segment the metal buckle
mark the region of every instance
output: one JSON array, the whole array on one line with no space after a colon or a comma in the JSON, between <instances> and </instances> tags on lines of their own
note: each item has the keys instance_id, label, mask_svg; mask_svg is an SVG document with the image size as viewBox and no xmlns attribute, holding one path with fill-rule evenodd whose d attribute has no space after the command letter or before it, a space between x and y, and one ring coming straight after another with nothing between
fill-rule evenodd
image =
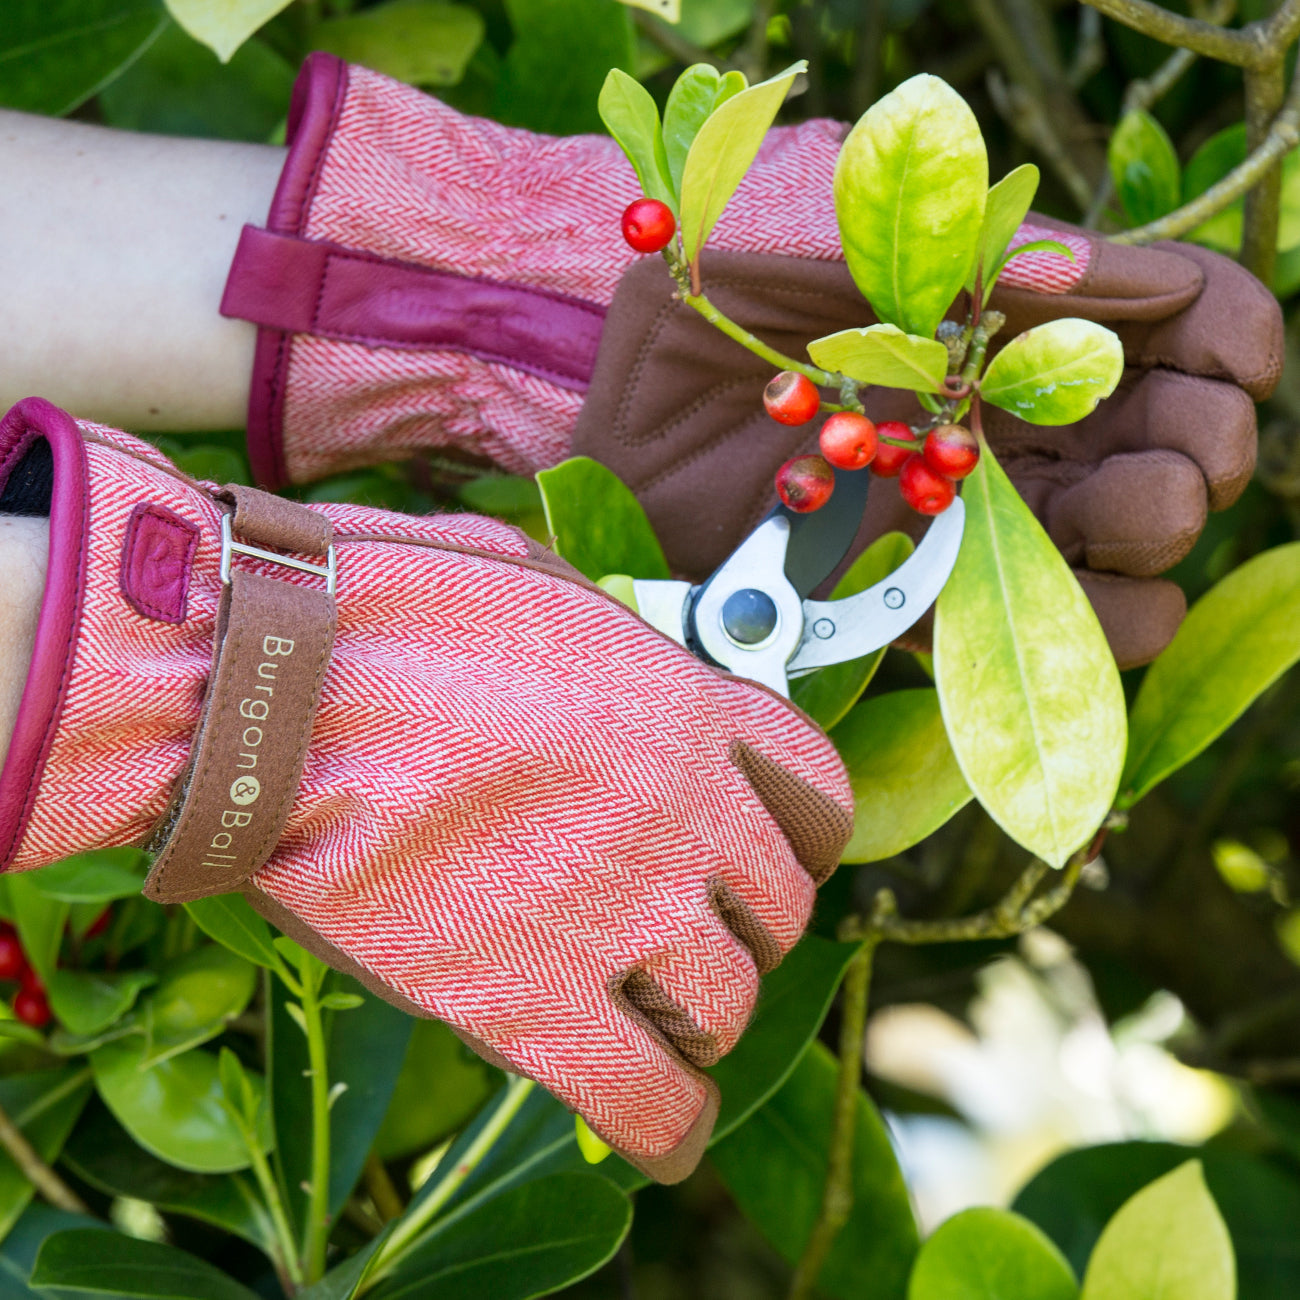
<instances>
[{"instance_id":1,"label":"metal buckle","mask_svg":"<svg viewBox=\"0 0 1300 1300\"><path fill-rule=\"evenodd\" d=\"M232 528L232 515L223 512L221 519L221 539L220 578L223 585L229 585L231 580L231 567L234 554L238 554L325 578L328 595L336 595L337 575L335 546L331 544L328 550L326 564L320 565L250 546L234 540Z\"/></svg>"}]
</instances>

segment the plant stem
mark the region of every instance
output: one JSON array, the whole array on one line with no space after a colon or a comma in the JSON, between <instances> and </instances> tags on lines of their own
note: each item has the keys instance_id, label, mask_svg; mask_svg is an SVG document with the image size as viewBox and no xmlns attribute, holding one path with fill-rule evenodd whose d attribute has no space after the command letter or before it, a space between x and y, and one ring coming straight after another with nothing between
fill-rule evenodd
<instances>
[{"instance_id":1,"label":"plant stem","mask_svg":"<svg viewBox=\"0 0 1300 1300\"><path fill-rule=\"evenodd\" d=\"M1246 193L1242 245L1240 259L1243 265L1266 284L1271 282L1276 257L1281 191L1281 167L1279 158L1264 174L1255 186ZM1248 150L1258 149L1267 139L1270 129L1284 102L1285 88L1282 60L1283 51L1266 68L1246 69L1244 74L1247 145Z\"/></svg>"},{"instance_id":2,"label":"plant stem","mask_svg":"<svg viewBox=\"0 0 1300 1300\"><path fill-rule=\"evenodd\" d=\"M356 1291L359 1295L392 1270L424 1230L481 1163L514 1118L535 1086L533 1080L511 1075L492 1116L460 1159L434 1186L429 1193L414 1204L377 1253L374 1264Z\"/></svg>"},{"instance_id":3,"label":"plant stem","mask_svg":"<svg viewBox=\"0 0 1300 1300\"><path fill-rule=\"evenodd\" d=\"M1198 18L1185 17L1146 0L1084 0L1104 14L1154 39L1243 68L1261 68L1275 62L1300 33L1300 0L1286 0L1270 18L1253 22L1237 30L1228 30Z\"/></svg>"},{"instance_id":4,"label":"plant stem","mask_svg":"<svg viewBox=\"0 0 1300 1300\"><path fill-rule=\"evenodd\" d=\"M4 1108L0 1106L0 1143L12 1159L25 1179L31 1182L46 1201L57 1208L73 1213L88 1215L93 1213L81 1199L42 1158Z\"/></svg>"},{"instance_id":5,"label":"plant stem","mask_svg":"<svg viewBox=\"0 0 1300 1300\"><path fill-rule=\"evenodd\" d=\"M312 1110L312 1146L309 1200L303 1247L303 1263L306 1282L312 1283L324 1275L329 1232L330 1136L329 1091L326 1049L321 1006L319 1001L320 981L304 970L302 981L302 1007L307 1028Z\"/></svg>"},{"instance_id":6,"label":"plant stem","mask_svg":"<svg viewBox=\"0 0 1300 1300\"><path fill-rule=\"evenodd\" d=\"M254 1176L265 1200L274 1230L279 1258L275 1263L292 1287L300 1287L304 1281L302 1266L279 1187L257 1138L256 1129L242 1128Z\"/></svg>"},{"instance_id":7,"label":"plant stem","mask_svg":"<svg viewBox=\"0 0 1300 1300\"><path fill-rule=\"evenodd\" d=\"M367 1158L363 1175L365 1187L383 1223L386 1223L401 1216L405 1208L404 1204L384 1164L373 1151Z\"/></svg>"},{"instance_id":8,"label":"plant stem","mask_svg":"<svg viewBox=\"0 0 1300 1300\"><path fill-rule=\"evenodd\" d=\"M808 1300L830 1250L851 1215L854 1201L853 1172L857 1108L872 967L880 936L868 935L847 969L843 985L837 1086L827 1172L820 1212L798 1264L789 1290L789 1300Z\"/></svg>"}]
</instances>

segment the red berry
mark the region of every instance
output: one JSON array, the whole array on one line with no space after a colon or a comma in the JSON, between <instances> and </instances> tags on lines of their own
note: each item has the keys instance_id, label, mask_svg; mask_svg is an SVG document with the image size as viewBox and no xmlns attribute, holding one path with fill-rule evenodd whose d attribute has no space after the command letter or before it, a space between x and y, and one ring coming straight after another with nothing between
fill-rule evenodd
<instances>
[{"instance_id":1,"label":"red berry","mask_svg":"<svg viewBox=\"0 0 1300 1300\"><path fill-rule=\"evenodd\" d=\"M820 455L806 455L791 459L781 466L776 475L776 487L783 504L800 514L820 509L830 497L834 486L834 470Z\"/></svg>"},{"instance_id":2,"label":"red berry","mask_svg":"<svg viewBox=\"0 0 1300 1300\"><path fill-rule=\"evenodd\" d=\"M764 405L769 415L775 420L785 425L796 426L806 424L816 415L820 405L820 396L816 388L806 376L792 371L782 371L764 389Z\"/></svg>"},{"instance_id":3,"label":"red berry","mask_svg":"<svg viewBox=\"0 0 1300 1300\"><path fill-rule=\"evenodd\" d=\"M27 966L25 955L20 942L14 933L0 933L0 979L15 980L20 978Z\"/></svg>"},{"instance_id":4,"label":"red berry","mask_svg":"<svg viewBox=\"0 0 1300 1300\"><path fill-rule=\"evenodd\" d=\"M953 480L935 472L920 453L911 453L905 461L899 474L900 488L903 498L914 510L927 515L936 515L946 510L951 504L955 495L955 485Z\"/></svg>"},{"instance_id":5,"label":"red berry","mask_svg":"<svg viewBox=\"0 0 1300 1300\"><path fill-rule=\"evenodd\" d=\"M661 251L669 244L676 230L675 218L670 208L660 200L641 198L629 205L622 216L622 233L627 243L637 252L648 254Z\"/></svg>"},{"instance_id":6,"label":"red berry","mask_svg":"<svg viewBox=\"0 0 1300 1300\"><path fill-rule=\"evenodd\" d=\"M977 440L969 430L959 425L943 425L933 429L926 437L923 452L924 458L932 470L954 480L966 477L975 467L978 462L980 453Z\"/></svg>"},{"instance_id":7,"label":"red berry","mask_svg":"<svg viewBox=\"0 0 1300 1300\"><path fill-rule=\"evenodd\" d=\"M19 1020L36 1028L44 1027L49 1021L51 1017L50 1007L44 993L21 990L14 999L13 1008L14 1013Z\"/></svg>"},{"instance_id":8,"label":"red berry","mask_svg":"<svg viewBox=\"0 0 1300 1300\"><path fill-rule=\"evenodd\" d=\"M22 992L36 993L43 997L45 996L45 987L41 978L33 966L25 964L19 976L20 988Z\"/></svg>"},{"instance_id":9,"label":"red berry","mask_svg":"<svg viewBox=\"0 0 1300 1300\"><path fill-rule=\"evenodd\" d=\"M915 454L912 449L894 446L883 440L887 438L909 441L914 447L919 445L915 434L908 425L900 421L889 421L878 424L876 430L879 441L877 452L871 464L872 471L877 475L883 477L896 477L909 456Z\"/></svg>"},{"instance_id":10,"label":"red berry","mask_svg":"<svg viewBox=\"0 0 1300 1300\"><path fill-rule=\"evenodd\" d=\"M85 938L94 938L102 934L108 929L112 919L112 908L107 906L85 931Z\"/></svg>"},{"instance_id":11,"label":"red berry","mask_svg":"<svg viewBox=\"0 0 1300 1300\"><path fill-rule=\"evenodd\" d=\"M834 468L852 471L861 469L870 464L877 453L877 435L874 423L863 415L851 412L839 412L830 416L822 428L819 438L822 455Z\"/></svg>"}]
</instances>

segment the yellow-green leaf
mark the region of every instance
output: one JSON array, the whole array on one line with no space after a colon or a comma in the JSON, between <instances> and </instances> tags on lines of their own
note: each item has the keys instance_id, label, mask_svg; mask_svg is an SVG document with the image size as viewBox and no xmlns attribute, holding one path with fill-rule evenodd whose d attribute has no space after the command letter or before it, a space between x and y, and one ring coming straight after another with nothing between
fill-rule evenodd
<instances>
[{"instance_id":1,"label":"yellow-green leaf","mask_svg":"<svg viewBox=\"0 0 1300 1300\"><path fill-rule=\"evenodd\" d=\"M1133 225L1140 225L1164 216L1179 205L1181 186L1180 167L1176 153L1167 133L1156 119L1143 110L1131 110L1125 114L1111 137L1108 148L1108 162L1114 184L1129 222Z\"/></svg>"},{"instance_id":2,"label":"yellow-green leaf","mask_svg":"<svg viewBox=\"0 0 1300 1300\"><path fill-rule=\"evenodd\" d=\"M866 327L844 330L808 343L808 352L815 364L827 370L838 371L861 382L924 392L938 392L942 387L949 359L946 347L934 339L909 334L890 324L877 324Z\"/></svg>"},{"instance_id":3,"label":"yellow-green leaf","mask_svg":"<svg viewBox=\"0 0 1300 1300\"><path fill-rule=\"evenodd\" d=\"M1236 1293L1235 1257L1229 1231L1205 1183L1200 1160L1189 1160L1132 1196L1107 1224L1092 1253L1084 1280L1081 1300L1234 1300Z\"/></svg>"},{"instance_id":4,"label":"yellow-green leaf","mask_svg":"<svg viewBox=\"0 0 1300 1300\"><path fill-rule=\"evenodd\" d=\"M633 166L644 194L667 204L676 211L676 197L670 176L657 107L647 89L619 68L609 70L599 96L598 109L602 120Z\"/></svg>"},{"instance_id":5,"label":"yellow-green leaf","mask_svg":"<svg viewBox=\"0 0 1300 1300\"><path fill-rule=\"evenodd\" d=\"M965 534L955 569L938 600L934 639L934 666L947 733L964 776L982 805L1014 840L1057 867L1092 837L1111 808L1123 764L1126 736L1125 703L1118 671L1094 611L1061 555L986 447L979 464L967 481L963 496L967 511Z\"/></svg>"},{"instance_id":6,"label":"yellow-green leaf","mask_svg":"<svg viewBox=\"0 0 1300 1300\"><path fill-rule=\"evenodd\" d=\"M908 333L930 337L964 283L975 258L985 207L987 187L987 155L977 121L964 100L941 79L923 73L908 80L875 104L856 124L845 141L834 172L835 205L846 260L853 278L882 321L897 325Z\"/></svg>"},{"instance_id":7,"label":"yellow-green leaf","mask_svg":"<svg viewBox=\"0 0 1300 1300\"><path fill-rule=\"evenodd\" d=\"M807 67L802 59L784 71L727 99L707 118L691 144L682 173L681 186L681 234L686 258L694 262L724 209L754 159L796 76Z\"/></svg>"},{"instance_id":8,"label":"yellow-green leaf","mask_svg":"<svg viewBox=\"0 0 1300 1300\"><path fill-rule=\"evenodd\" d=\"M1080 318L1063 317L1018 334L992 361L980 386L984 399L1032 424L1058 426L1080 421L1113 392L1124 370L1123 348L1116 334L1105 327Z\"/></svg>"},{"instance_id":9,"label":"yellow-green leaf","mask_svg":"<svg viewBox=\"0 0 1300 1300\"><path fill-rule=\"evenodd\" d=\"M195 39L212 49L223 62L227 61L251 35L289 4L291 0L166 0L166 6L179 25Z\"/></svg>"},{"instance_id":10,"label":"yellow-green leaf","mask_svg":"<svg viewBox=\"0 0 1300 1300\"><path fill-rule=\"evenodd\" d=\"M1034 164L1022 164L989 188L980 238L980 254L967 277L965 288L973 293L976 265L982 269L983 299L986 303L996 283L996 271L1011 240L1025 219L1039 183L1040 173Z\"/></svg>"},{"instance_id":11,"label":"yellow-green leaf","mask_svg":"<svg viewBox=\"0 0 1300 1300\"><path fill-rule=\"evenodd\" d=\"M1297 541L1257 555L1222 579L1193 606L1174 638L1147 671L1131 713L1129 750L1122 783L1122 805L1130 806L1173 771L1188 762L1220 735L1259 695L1300 658L1300 545Z\"/></svg>"},{"instance_id":12,"label":"yellow-green leaf","mask_svg":"<svg viewBox=\"0 0 1300 1300\"><path fill-rule=\"evenodd\" d=\"M855 803L854 832L841 860L853 863L876 861L901 853L943 825L973 797L948 741L936 691L927 687L879 695L858 705L830 733L848 771Z\"/></svg>"}]
</instances>

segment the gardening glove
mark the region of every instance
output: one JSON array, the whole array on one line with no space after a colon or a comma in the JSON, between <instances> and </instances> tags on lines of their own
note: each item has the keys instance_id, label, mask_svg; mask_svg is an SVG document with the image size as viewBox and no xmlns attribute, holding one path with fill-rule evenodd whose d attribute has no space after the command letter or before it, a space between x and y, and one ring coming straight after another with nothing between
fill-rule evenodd
<instances>
[{"instance_id":1,"label":"gardening glove","mask_svg":"<svg viewBox=\"0 0 1300 1300\"><path fill-rule=\"evenodd\" d=\"M717 1111L717 1090L701 1069L734 1046L753 1009L759 978L797 941L810 915L816 883L832 871L850 830L852 798L835 748L803 715L769 691L703 665L515 529L471 515L413 518L351 505L305 507L247 488L220 489L188 479L148 445L29 398L0 422L0 512L50 515L49 573L29 680L0 784L0 868L25 871L95 847L147 843L159 851L145 893L170 903L237 889L292 938L411 1013L442 1018L487 1059L543 1084L649 1176L680 1179L698 1162ZM222 582L223 526L230 530L231 583Z\"/></svg>"},{"instance_id":2,"label":"gardening glove","mask_svg":"<svg viewBox=\"0 0 1300 1300\"><path fill-rule=\"evenodd\" d=\"M786 458L815 447L817 424L792 430L767 418L760 396L773 370L674 300L675 287L659 257L636 259L620 236L620 213L640 190L617 145L602 136L552 139L463 116L399 82L316 53L301 73L290 118L290 153L265 230L245 229L221 310L260 324L249 420L251 458L261 481L273 487L433 448L456 449L526 474L578 453L603 461L638 493L677 573L698 580L715 567L774 503L773 473ZM985 428L1008 472L1082 579L1122 666L1149 661L1173 635L1185 608L1180 588L1155 577L1188 552L1210 509L1231 504L1250 477L1255 456L1254 402L1273 390L1281 365L1281 309L1265 288L1229 260L1185 244L1129 249L1036 216L1016 236L1019 244L1048 234L1072 248L1075 260L1040 250L1011 261L991 303L1009 316L1000 343L1034 322L1079 315L1117 329L1129 366L1119 390L1080 424L1047 430L992 411ZM875 319L842 264L831 179L845 128L830 121L774 130L716 227L703 260L703 287L723 311L787 354L801 357L809 339ZM855 552L884 530L917 524L890 482L876 483ZM910 394L867 392L867 412L878 420L919 414Z\"/></svg>"}]
</instances>

